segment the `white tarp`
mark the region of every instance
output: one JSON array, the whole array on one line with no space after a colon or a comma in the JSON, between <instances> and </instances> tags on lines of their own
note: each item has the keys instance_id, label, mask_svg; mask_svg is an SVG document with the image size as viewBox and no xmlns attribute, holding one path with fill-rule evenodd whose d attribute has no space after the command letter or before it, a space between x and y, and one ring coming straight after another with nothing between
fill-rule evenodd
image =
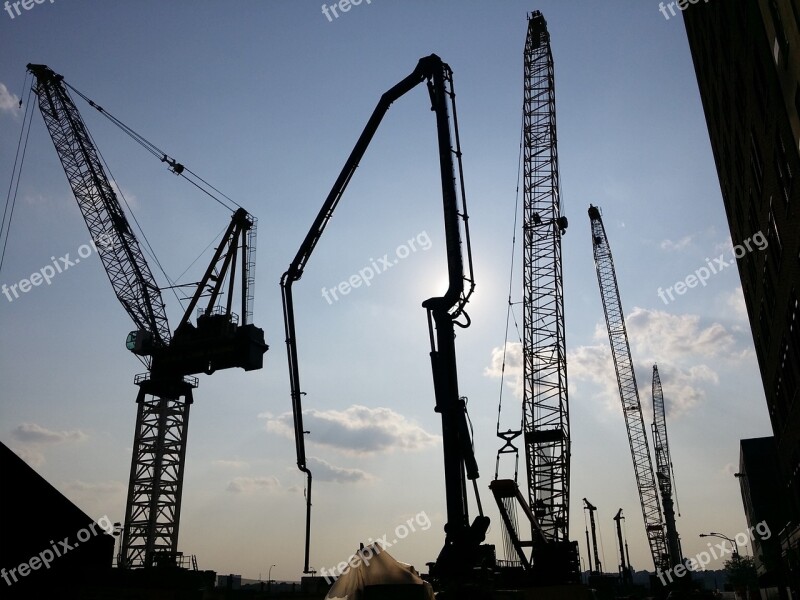
<instances>
[{"instance_id":1,"label":"white tarp","mask_svg":"<svg viewBox=\"0 0 800 600\"><path fill-rule=\"evenodd\" d=\"M425 586L425 597L429 600L434 600L433 591L429 583L423 581L413 566L398 562L377 544L370 544L357 551L347 562L347 566L333 585L324 600L359 600L363 597L365 587L373 585L403 584Z\"/></svg>"}]
</instances>

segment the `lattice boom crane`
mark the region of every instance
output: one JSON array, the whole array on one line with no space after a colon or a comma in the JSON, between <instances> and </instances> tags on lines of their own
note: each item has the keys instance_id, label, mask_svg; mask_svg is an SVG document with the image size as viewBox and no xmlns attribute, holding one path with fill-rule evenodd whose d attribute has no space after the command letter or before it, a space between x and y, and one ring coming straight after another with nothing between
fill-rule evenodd
<instances>
[{"instance_id":1,"label":"lattice boom crane","mask_svg":"<svg viewBox=\"0 0 800 600\"><path fill-rule=\"evenodd\" d=\"M590 218L594 258L610 343L622 405L647 537L655 567L659 571L669 569L669 563L661 507L656 486L652 463L624 318L612 255L599 208L590 205L588 212Z\"/></svg>"},{"instance_id":2,"label":"lattice boom crane","mask_svg":"<svg viewBox=\"0 0 800 600\"><path fill-rule=\"evenodd\" d=\"M653 365L652 392L654 419L652 425L656 463L656 474L661 494L661 500L665 519L666 537L670 566L674 567L682 563L682 553L675 518L674 500L673 499L674 475L668 441L663 391L657 365Z\"/></svg>"}]
</instances>

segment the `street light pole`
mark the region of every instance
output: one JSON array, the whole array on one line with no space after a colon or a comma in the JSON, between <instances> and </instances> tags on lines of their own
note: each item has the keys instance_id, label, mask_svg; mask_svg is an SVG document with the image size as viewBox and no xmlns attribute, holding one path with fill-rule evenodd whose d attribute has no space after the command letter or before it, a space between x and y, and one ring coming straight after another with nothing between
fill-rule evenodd
<instances>
[{"instance_id":1,"label":"street light pole","mask_svg":"<svg viewBox=\"0 0 800 600\"><path fill-rule=\"evenodd\" d=\"M271 575L271 569L275 566L274 564L270 566L268 573L268 593L271 593L271 586L272 582Z\"/></svg>"},{"instance_id":2,"label":"street light pole","mask_svg":"<svg viewBox=\"0 0 800 600\"><path fill-rule=\"evenodd\" d=\"M738 558L740 557L737 544L735 540L729 537L719 533L715 532L711 532L707 534L699 534L699 537L717 537L725 540L731 543L733 549L733 553L734 557Z\"/></svg>"}]
</instances>

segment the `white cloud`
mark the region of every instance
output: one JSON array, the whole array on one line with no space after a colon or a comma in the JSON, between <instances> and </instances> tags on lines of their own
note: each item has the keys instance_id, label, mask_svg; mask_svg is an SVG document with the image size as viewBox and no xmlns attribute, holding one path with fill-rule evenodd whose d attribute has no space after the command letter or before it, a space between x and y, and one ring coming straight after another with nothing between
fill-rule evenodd
<instances>
[{"instance_id":1,"label":"white cloud","mask_svg":"<svg viewBox=\"0 0 800 600\"><path fill-rule=\"evenodd\" d=\"M371 408L359 405L353 405L343 411L307 409L303 413L304 426L310 433L306 439L309 443L332 447L344 452L355 454L364 453L387 452L394 450L414 451L438 444L441 437L427 432L423 428L388 408ZM290 437L294 436L292 414L288 412L277 416L263 415L267 418L266 431Z\"/></svg>"},{"instance_id":2,"label":"white cloud","mask_svg":"<svg viewBox=\"0 0 800 600\"><path fill-rule=\"evenodd\" d=\"M505 369L503 366L503 347L497 347L492 349L490 361L490 365L484 369L484 375L493 378L499 378L504 377L507 383L516 397L521 400L523 396L523 355L522 344L519 342L507 342L505 346Z\"/></svg>"},{"instance_id":3,"label":"white cloud","mask_svg":"<svg viewBox=\"0 0 800 600\"><path fill-rule=\"evenodd\" d=\"M107 482L99 482L91 483L75 480L64 485L64 489L68 492L81 493L88 493L94 496L102 494L116 494L125 491L126 487L122 482L115 481Z\"/></svg>"},{"instance_id":4,"label":"white cloud","mask_svg":"<svg viewBox=\"0 0 800 600\"><path fill-rule=\"evenodd\" d=\"M748 324L748 318L746 305L744 299L742 287L740 286L731 291L730 293L725 299L725 305L730 311L732 318L739 324Z\"/></svg>"},{"instance_id":5,"label":"white cloud","mask_svg":"<svg viewBox=\"0 0 800 600\"><path fill-rule=\"evenodd\" d=\"M604 345L579 346L575 350L568 352L567 366L570 392L575 393L580 389L579 381L586 381L591 383L590 389L595 390L590 397L602 401L608 411L619 410L620 406L619 393L612 359L608 343Z\"/></svg>"},{"instance_id":6,"label":"white cloud","mask_svg":"<svg viewBox=\"0 0 800 600\"><path fill-rule=\"evenodd\" d=\"M19 109L19 98L8 90L5 84L0 83L0 112L8 112L14 114L18 113Z\"/></svg>"},{"instance_id":7,"label":"white cloud","mask_svg":"<svg viewBox=\"0 0 800 600\"><path fill-rule=\"evenodd\" d=\"M662 311L635 307L625 321L632 346L636 346L634 355L650 354L660 361L675 361L690 354L702 357L714 357L734 354L735 349L735 338L720 323L713 323L705 328L700 325L700 316L691 314L675 315Z\"/></svg>"},{"instance_id":8,"label":"white cloud","mask_svg":"<svg viewBox=\"0 0 800 600\"><path fill-rule=\"evenodd\" d=\"M690 246L693 240L693 236L687 235L676 241L669 239L663 240L660 244L660 249L667 251L680 251L685 249Z\"/></svg>"},{"instance_id":9,"label":"white cloud","mask_svg":"<svg viewBox=\"0 0 800 600\"><path fill-rule=\"evenodd\" d=\"M237 477L230 481L226 487L227 491L238 493L251 493L261 491L272 492L280 489L280 482L275 476L258 476L256 477Z\"/></svg>"},{"instance_id":10,"label":"white cloud","mask_svg":"<svg viewBox=\"0 0 800 600\"><path fill-rule=\"evenodd\" d=\"M35 468L42 466L45 462L45 457L40 451L29 447L21 447L11 446L11 449L24 461L30 466Z\"/></svg>"},{"instance_id":11,"label":"white cloud","mask_svg":"<svg viewBox=\"0 0 800 600\"><path fill-rule=\"evenodd\" d=\"M321 481L341 483L355 483L374 479L374 476L360 469L340 467L334 465L322 459L315 457L308 457L307 465L311 471L314 479Z\"/></svg>"},{"instance_id":12,"label":"white cloud","mask_svg":"<svg viewBox=\"0 0 800 600\"><path fill-rule=\"evenodd\" d=\"M58 444L68 442L77 442L85 440L89 437L80 430L64 431L58 431L50 430L34 423L22 423L14 429L12 433L13 437L23 443L40 444Z\"/></svg>"},{"instance_id":13,"label":"white cloud","mask_svg":"<svg viewBox=\"0 0 800 600\"><path fill-rule=\"evenodd\" d=\"M675 315L660 311L636 307L626 320L626 324L636 373L640 401L645 409L651 408L651 376L653 363L657 363L662 381L667 414L674 418L687 413L705 400L708 387L719 384L719 374L706 362L710 359L724 358L738 361L743 356L734 336L722 324L714 323L704 326L697 315ZM597 344L578 347L568 353L568 371L571 393L580 390L581 382L589 382L593 391L591 397L602 402L608 411L621 411L619 393L605 325L598 323L593 336Z\"/></svg>"},{"instance_id":14,"label":"white cloud","mask_svg":"<svg viewBox=\"0 0 800 600\"><path fill-rule=\"evenodd\" d=\"M213 460L211 464L214 466L220 467L225 469L229 469L233 470L246 468L249 464L247 462L239 460L233 460L219 459L217 460Z\"/></svg>"}]
</instances>

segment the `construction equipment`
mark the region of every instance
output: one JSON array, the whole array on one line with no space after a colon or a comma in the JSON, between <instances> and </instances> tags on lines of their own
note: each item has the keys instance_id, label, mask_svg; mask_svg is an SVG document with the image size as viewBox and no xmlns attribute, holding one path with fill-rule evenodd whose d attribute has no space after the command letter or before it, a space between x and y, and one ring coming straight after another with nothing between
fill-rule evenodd
<instances>
[{"instance_id":1,"label":"construction equipment","mask_svg":"<svg viewBox=\"0 0 800 600\"><path fill-rule=\"evenodd\" d=\"M646 532L655 568L658 572L670 568L661 509L655 481L648 441L644 424L639 396L612 255L599 208L590 205L588 212L590 219L594 258L610 344L634 468Z\"/></svg>"},{"instance_id":2,"label":"construction equipment","mask_svg":"<svg viewBox=\"0 0 800 600\"><path fill-rule=\"evenodd\" d=\"M624 586L632 584L632 573L628 551L627 539L623 541L623 535L621 522L626 518L622 514L622 508L620 508L613 519L615 522L617 535L618 547L620 558L619 570L621 582Z\"/></svg>"},{"instance_id":3,"label":"construction equipment","mask_svg":"<svg viewBox=\"0 0 800 600\"><path fill-rule=\"evenodd\" d=\"M444 215L449 287L443 296L427 299L422 306L427 309L436 409L442 419L447 518L445 544L430 572L438 581L468 582L480 560L480 547L490 522L482 512L476 481L479 475L466 413L466 402L458 391L454 326L466 327L471 323L464 309L474 289L467 214L464 196L463 173L451 69L436 54L420 59L412 73L382 95L297 253L281 279L284 317L298 468L306 475L306 524L304 573L309 573L311 498L312 475L306 462L300 381L292 287L301 276L335 209L385 114L392 103L421 83L426 81L436 122ZM468 479L472 481L480 515L469 525L466 488ZM462 230L466 253L466 274L462 245ZM448 99L452 110L452 134L448 107Z\"/></svg>"},{"instance_id":4,"label":"construction equipment","mask_svg":"<svg viewBox=\"0 0 800 600\"><path fill-rule=\"evenodd\" d=\"M680 541L676 526L673 496L674 480L674 472L668 442L664 399L661 381L657 366L654 363L653 368L652 383L653 417L652 430L656 463L656 474L661 496L661 500L665 522L667 548L670 566L674 567L683 563Z\"/></svg>"},{"instance_id":5,"label":"construction equipment","mask_svg":"<svg viewBox=\"0 0 800 600\"><path fill-rule=\"evenodd\" d=\"M505 442L497 457L507 453L519 454L513 440L522 435L525 449L528 494L526 502L518 488L516 466L514 479L499 479L497 469L491 487L501 514L508 546L512 548L519 564L527 571L538 570L540 577L563 582L578 580L579 574L578 544L569 541L569 488L570 438L564 322L561 241L568 224L561 211L556 128L554 70L548 25L540 11L529 14L524 56L523 158L523 313L523 412L521 430L500 432L499 419L497 435ZM528 522L531 541L523 540L517 524L515 503ZM531 548L531 558L524 553L526 546Z\"/></svg>"},{"instance_id":6,"label":"construction equipment","mask_svg":"<svg viewBox=\"0 0 800 600\"><path fill-rule=\"evenodd\" d=\"M583 498L584 510L589 512L589 518L591 530L591 548L589 545L589 530L586 531L587 543L587 552L589 559L590 573L599 575L603 574L601 561L600 561L597 543L596 523L594 514L598 509L585 498ZM594 554L594 563L592 563L592 550Z\"/></svg>"},{"instance_id":7,"label":"construction equipment","mask_svg":"<svg viewBox=\"0 0 800 600\"><path fill-rule=\"evenodd\" d=\"M126 346L143 361L149 372L135 376L138 406L124 528L119 564L124 567L175 565L178 559L177 547L189 411L198 379L191 375L235 367L246 370L261 369L266 348L263 330L251 324L255 245L255 219L242 208L237 209L177 328L171 333L160 290L102 164L101 157L69 93L70 88L166 162L172 172L180 175L190 171L94 104L45 65L28 64L28 70L34 75L39 107L69 183L115 293L137 328L127 336ZM241 324L232 310L236 284L236 264L240 260ZM190 317L205 296L207 301L192 325Z\"/></svg>"}]
</instances>

